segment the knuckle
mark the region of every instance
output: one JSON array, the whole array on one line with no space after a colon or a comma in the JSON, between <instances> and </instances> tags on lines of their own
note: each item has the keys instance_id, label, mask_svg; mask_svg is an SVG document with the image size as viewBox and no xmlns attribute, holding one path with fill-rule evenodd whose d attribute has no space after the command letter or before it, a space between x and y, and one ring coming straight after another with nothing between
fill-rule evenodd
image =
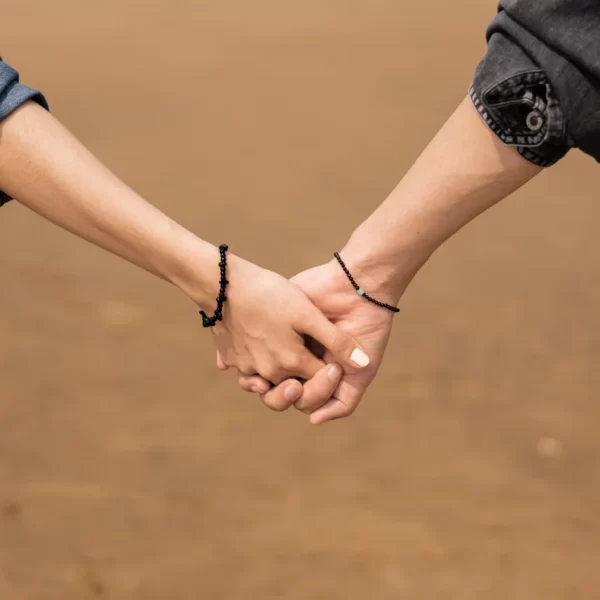
<instances>
[{"instance_id":1,"label":"knuckle","mask_svg":"<svg viewBox=\"0 0 600 600\"><path fill-rule=\"evenodd\" d=\"M241 361L238 365L237 367L238 371L241 376L249 376L254 375L256 371L250 363L245 361Z\"/></svg>"},{"instance_id":2,"label":"knuckle","mask_svg":"<svg viewBox=\"0 0 600 600\"><path fill-rule=\"evenodd\" d=\"M340 411L340 416L343 418L348 418L354 414L356 411L357 407L356 403L351 405L346 405L343 410Z\"/></svg>"},{"instance_id":3,"label":"knuckle","mask_svg":"<svg viewBox=\"0 0 600 600\"><path fill-rule=\"evenodd\" d=\"M277 385L285 379L285 375L283 371L280 367L276 366L269 366L259 370L259 375L272 384Z\"/></svg>"},{"instance_id":4,"label":"knuckle","mask_svg":"<svg viewBox=\"0 0 600 600\"><path fill-rule=\"evenodd\" d=\"M290 372L294 372L301 368L303 362L299 354L291 352L283 356L282 362L282 366L285 371Z\"/></svg>"}]
</instances>

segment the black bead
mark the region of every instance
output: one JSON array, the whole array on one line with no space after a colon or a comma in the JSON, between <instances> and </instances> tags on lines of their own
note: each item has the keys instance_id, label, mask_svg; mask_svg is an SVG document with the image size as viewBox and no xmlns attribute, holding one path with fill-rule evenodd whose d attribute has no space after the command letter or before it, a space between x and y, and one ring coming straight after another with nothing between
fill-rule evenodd
<instances>
[{"instance_id":1,"label":"black bead","mask_svg":"<svg viewBox=\"0 0 600 600\"><path fill-rule=\"evenodd\" d=\"M226 278L226 268L227 264L226 257L226 253L229 248L227 244L222 244L219 246L220 258L219 266L221 275L220 280L219 296L216 299L217 307L213 316L209 317L204 311L200 311L202 318L203 327L214 327L218 321L222 321L223 319L222 311L224 303L227 299L225 292L229 282Z\"/></svg>"},{"instance_id":2,"label":"black bead","mask_svg":"<svg viewBox=\"0 0 600 600\"><path fill-rule=\"evenodd\" d=\"M357 291L361 289L359 285L355 281L340 256L338 252L334 252L334 256L342 269L348 278L352 285ZM376 305L389 310L395 313L401 312L399 308L381 302L371 297L366 293L361 294L364 299L375 304Z\"/></svg>"}]
</instances>

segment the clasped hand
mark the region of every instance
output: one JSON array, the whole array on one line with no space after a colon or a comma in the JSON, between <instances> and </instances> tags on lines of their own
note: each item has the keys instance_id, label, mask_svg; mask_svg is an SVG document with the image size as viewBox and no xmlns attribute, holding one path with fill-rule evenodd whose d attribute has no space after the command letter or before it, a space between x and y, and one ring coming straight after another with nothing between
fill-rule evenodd
<instances>
[{"instance_id":1,"label":"clasped hand","mask_svg":"<svg viewBox=\"0 0 600 600\"><path fill-rule=\"evenodd\" d=\"M222 322L213 329L217 352L217 366L222 370L237 368L238 383L244 390L260 394L265 405L273 410L282 411L294 406L308 415L312 425L349 416L355 411L365 391L377 373L391 332L392 313L371 304L356 294L337 264L329 263L303 272L290 280L231 255L229 262L229 288Z\"/></svg>"}]
</instances>

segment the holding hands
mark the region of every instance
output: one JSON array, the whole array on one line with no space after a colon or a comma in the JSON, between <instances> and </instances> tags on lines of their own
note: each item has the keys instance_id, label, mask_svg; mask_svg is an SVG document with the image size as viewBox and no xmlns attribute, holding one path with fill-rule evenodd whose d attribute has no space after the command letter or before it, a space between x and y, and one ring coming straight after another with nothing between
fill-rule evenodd
<instances>
[{"instance_id":1,"label":"holding hands","mask_svg":"<svg viewBox=\"0 0 600 600\"><path fill-rule=\"evenodd\" d=\"M523 159L514 149L504 145L478 116L469 99L465 99L424 151L393 192L356 230L341 254L349 273L361 287L357 290L336 261L302 272L291 280L303 296L287 291L277 309L281 323L287 319L287 329L310 337L307 344L314 356L296 346L294 369L277 368L271 372L265 361L263 369L242 368L238 372L239 385L246 390L259 393L267 406L281 411L292 406L308 414L311 423L318 424L353 414L380 366L391 331L393 312L380 304L395 306L417 272L443 243L473 219L536 176L541 169ZM362 349L370 359L361 366L349 360L352 345ZM220 367L244 365L242 361L217 359ZM297 380L285 379L287 374L309 380L303 385ZM276 359L272 345L268 354L275 362L287 353ZM378 303L368 302L362 287ZM338 363L339 367L322 367L324 363ZM301 321L294 317L296 310L301 311ZM248 334L250 339L257 335L254 330ZM254 365L259 365L257 351ZM274 319L270 308L269 318Z\"/></svg>"},{"instance_id":2,"label":"holding hands","mask_svg":"<svg viewBox=\"0 0 600 600\"><path fill-rule=\"evenodd\" d=\"M217 364L222 370L232 366L238 367L238 383L244 390L261 394L263 402L271 409L281 411L293 406L307 414L313 425L349 416L356 410L368 386L376 375L389 339L394 312L367 301L357 293L336 261L302 272L291 279L295 291L289 290L281 315L286 314L293 328L309 338L295 336L295 359L306 364L297 363L274 372L267 359L262 369L251 369L243 362L242 354L223 347L218 351ZM378 289L379 298L397 302L396 294ZM268 358L277 365L277 359L272 345ZM217 326L216 338L218 347L222 334ZM302 310L301 318L287 310ZM307 381L303 384L290 376L299 377ZM356 360L347 361L348 351ZM368 356L368 363L361 354L363 350ZM309 324L309 319L314 319L314 324ZM356 266L352 260L349 266ZM361 281L369 281L363 276Z\"/></svg>"},{"instance_id":3,"label":"holding hands","mask_svg":"<svg viewBox=\"0 0 600 600\"><path fill-rule=\"evenodd\" d=\"M328 319L322 307L315 302L319 300L317 290L303 290L299 282L288 281L281 276L234 256L229 256L227 301L222 320L213 328L218 355L218 366L223 369L236 366L242 386L248 391L265 393L265 404L276 410L283 410L301 399L301 407L320 406L325 400L312 399L311 389L316 383L306 383L306 391L298 380L311 380L318 374L317 382L337 382L341 373L340 368L326 365L334 362L347 373L355 375L368 369L370 361L361 344L353 335L352 328L344 329ZM315 281L315 285L326 285L326 281ZM277 386L270 393L271 384Z\"/></svg>"},{"instance_id":4,"label":"holding hands","mask_svg":"<svg viewBox=\"0 0 600 600\"><path fill-rule=\"evenodd\" d=\"M28 101L0 123L0 201L11 196L59 226L175 285L207 314L216 309L216 319L203 319L214 330L219 368L237 367L239 384L246 390L260 394L266 406L279 411L293 406L310 416L310 423L318 424L352 415L379 368L390 334L394 308L411 280L435 250L466 224L542 171L496 138L474 109L469 99L465 99L388 198L357 228L341 254L347 269L335 261L299 273L291 281L228 253L225 267L217 249L181 226L139 196L98 161L76 138L39 105Z\"/></svg>"}]
</instances>

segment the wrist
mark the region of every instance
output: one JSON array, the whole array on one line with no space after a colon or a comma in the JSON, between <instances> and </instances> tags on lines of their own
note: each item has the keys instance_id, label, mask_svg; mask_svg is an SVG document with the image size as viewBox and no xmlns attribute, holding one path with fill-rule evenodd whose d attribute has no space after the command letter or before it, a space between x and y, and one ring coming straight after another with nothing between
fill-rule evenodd
<instances>
[{"instance_id":1,"label":"wrist","mask_svg":"<svg viewBox=\"0 0 600 600\"><path fill-rule=\"evenodd\" d=\"M396 306L410 283L418 271L425 263L430 256L407 248L401 250L393 247L385 248L380 247L376 236L372 236L359 228L353 234L339 254L358 285L370 296L382 302ZM337 267L344 276L340 266L334 261Z\"/></svg>"},{"instance_id":2,"label":"wrist","mask_svg":"<svg viewBox=\"0 0 600 600\"><path fill-rule=\"evenodd\" d=\"M180 290L188 297L201 309L209 313L215 309L219 292L220 269L219 264L220 260L219 249L211 244L204 242L192 234L192 238L185 242L179 241L177 254L171 258L166 266L164 276L172 284ZM227 253L227 270L230 270L233 257Z\"/></svg>"}]
</instances>

